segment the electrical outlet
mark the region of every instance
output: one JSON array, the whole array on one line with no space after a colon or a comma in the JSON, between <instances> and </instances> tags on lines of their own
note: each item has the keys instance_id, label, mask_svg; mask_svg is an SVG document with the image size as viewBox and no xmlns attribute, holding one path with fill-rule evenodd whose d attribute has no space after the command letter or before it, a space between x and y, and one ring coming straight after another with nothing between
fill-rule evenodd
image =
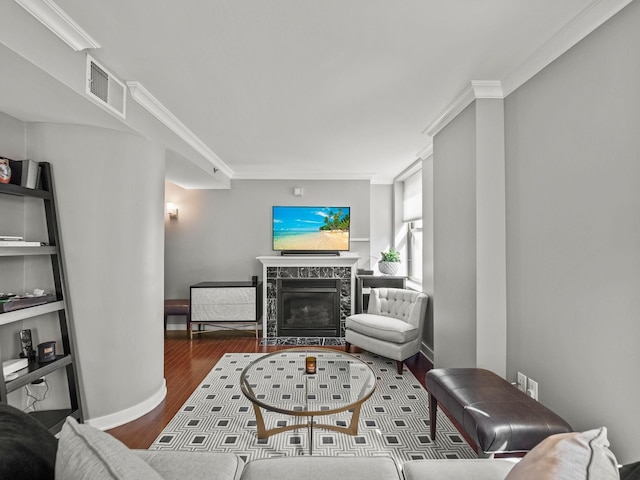
<instances>
[{"instance_id":1,"label":"electrical outlet","mask_svg":"<svg viewBox=\"0 0 640 480\"><path fill-rule=\"evenodd\" d=\"M528 380L528 385L527 394L532 398L535 400L538 400L539 391L538 388L538 382L535 381L530 378Z\"/></svg>"},{"instance_id":2,"label":"electrical outlet","mask_svg":"<svg viewBox=\"0 0 640 480\"><path fill-rule=\"evenodd\" d=\"M527 388L527 376L520 372L517 372L517 387L520 391L525 392L526 392Z\"/></svg>"}]
</instances>

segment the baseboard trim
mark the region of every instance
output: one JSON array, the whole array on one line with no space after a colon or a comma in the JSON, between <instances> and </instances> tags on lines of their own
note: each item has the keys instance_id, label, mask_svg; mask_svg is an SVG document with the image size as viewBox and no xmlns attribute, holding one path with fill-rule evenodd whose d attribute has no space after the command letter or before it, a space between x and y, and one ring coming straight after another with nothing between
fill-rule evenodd
<instances>
[{"instance_id":1,"label":"baseboard trim","mask_svg":"<svg viewBox=\"0 0 640 480\"><path fill-rule=\"evenodd\" d=\"M162 384L159 390L147 399L131 407L105 416L88 419L85 419L85 423L101 430L108 430L133 421L148 413L159 405L165 398L167 393L166 380L163 378Z\"/></svg>"},{"instance_id":2,"label":"baseboard trim","mask_svg":"<svg viewBox=\"0 0 640 480\"><path fill-rule=\"evenodd\" d=\"M421 344L421 348L420 353L428 359L431 363L435 365L434 358L434 351L430 348L423 342Z\"/></svg>"}]
</instances>

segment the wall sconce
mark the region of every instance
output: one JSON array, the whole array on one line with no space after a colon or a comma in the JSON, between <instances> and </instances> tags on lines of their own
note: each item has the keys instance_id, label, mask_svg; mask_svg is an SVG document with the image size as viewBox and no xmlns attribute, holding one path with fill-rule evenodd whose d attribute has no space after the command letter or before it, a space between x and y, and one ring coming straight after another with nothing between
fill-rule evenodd
<instances>
[{"instance_id":1,"label":"wall sconce","mask_svg":"<svg viewBox=\"0 0 640 480\"><path fill-rule=\"evenodd\" d=\"M303 188L301 187L295 187L294 186L293 191L294 196L303 196Z\"/></svg>"},{"instance_id":2,"label":"wall sconce","mask_svg":"<svg viewBox=\"0 0 640 480\"><path fill-rule=\"evenodd\" d=\"M169 214L169 218L172 219L177 219L178 217L178 210L177 206L173 203L167 203L166 207L167 209L167 213Z\"/></svg>"}]
</instances>

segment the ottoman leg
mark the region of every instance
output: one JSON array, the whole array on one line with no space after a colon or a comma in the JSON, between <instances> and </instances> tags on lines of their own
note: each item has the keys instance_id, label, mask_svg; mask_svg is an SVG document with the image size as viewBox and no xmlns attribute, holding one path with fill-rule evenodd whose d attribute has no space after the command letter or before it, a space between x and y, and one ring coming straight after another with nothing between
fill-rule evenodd
<instances>
[{"instance_id":1,"label":"ottoman leg","mask_svg":"<svg viewBox=\"0 0 640 480\"><path fill-rule=\"evenodd\" d=\"M431 440L435 440L436 432L437 405L437 400L430 392L429 397L429 407L430 429L430 434Z\"/></svg>"},{"instance_id":2,"label":"ottoman leg","mask_svg":"<svg viewBox=\"0 0 640 480\"><path fill-rule=\"evenodd\" d=\"M351 344L349 342L345 342L345 352L347 353L351 352L350 351Z\"/></svg>"}]
</instances>

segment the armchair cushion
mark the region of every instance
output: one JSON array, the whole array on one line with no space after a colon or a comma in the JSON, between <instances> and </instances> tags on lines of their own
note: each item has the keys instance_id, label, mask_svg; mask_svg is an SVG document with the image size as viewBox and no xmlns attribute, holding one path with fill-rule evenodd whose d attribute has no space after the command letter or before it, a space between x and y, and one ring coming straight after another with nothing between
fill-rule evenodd
<instances>
[{"instance_id":1,"label":"armchair cushion","mask_svg":"<svg viewBox=\"0 0 640 480\"><path fill-rule=\"evenodd\" d=\"M358 314L347 317L345 327L354 331L383 340L396 343L405 343L418 338L419 329L405 321L385 316L370 314Z\"/></svg>"}]
</instances>

